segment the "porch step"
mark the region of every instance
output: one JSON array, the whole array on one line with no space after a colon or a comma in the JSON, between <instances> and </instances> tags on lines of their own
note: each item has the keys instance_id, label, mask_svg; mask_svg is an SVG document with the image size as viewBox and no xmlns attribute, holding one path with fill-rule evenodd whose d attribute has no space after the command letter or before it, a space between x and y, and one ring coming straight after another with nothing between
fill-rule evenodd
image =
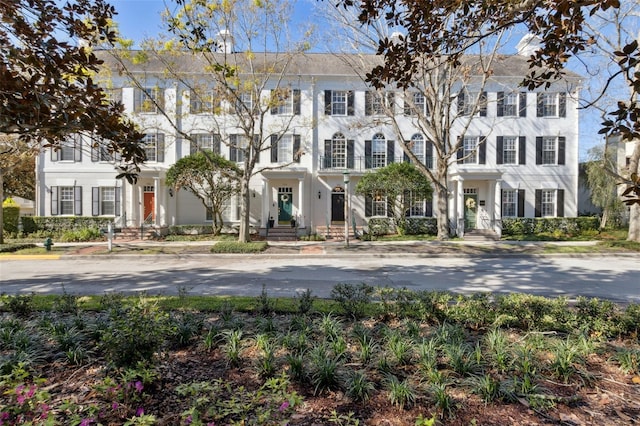
<instances>
[{"instance_id":1,"label":"porch step","mask_svg":"<svg viewBox=\"0 0 640 426\"><path fill-rule=\"evenodd\" d=\"M332 225L328 228L325 226L316 226L316 234L323 236L328 240L339 241L344 241L345 234L344 231L344 225ZM349 233L350 239L354 237L353 233L353 229L349 228Z\"/></svg>"},{"instance_id":2,"label":"porch step","mask_svg":"<svg viewBox=\"0 0 640 426\"><path fill-rule=\"evenodd\" d=\"M493 230L483 229L475 229L473 230L465 231L463 239L466 241L495 241L499 240L498 236Z\"/></svg>"},{"instance_id":3,"label":"porch step","mask_svg":"<svg viewBox=\"0 0 640 426\"><path fill-rule=\"evenodd\" d=\"M267 240L274 241L297 241L297 229L295 228L284 226L276 227L268 229Z\"/></svg>"},{"instance_id":4,"label":"porch step","mask_svg":"<svg viewBox=\"0 0 640 426\"><path fill-rule=\"evenodd\" d=\"M116 238L124 240L151 240L157 238L157 233L155 229L148 227L144 227L141 234L141 227L127 227L121 229L121 231L117 234Z\"/></svg>"}]
</instances>

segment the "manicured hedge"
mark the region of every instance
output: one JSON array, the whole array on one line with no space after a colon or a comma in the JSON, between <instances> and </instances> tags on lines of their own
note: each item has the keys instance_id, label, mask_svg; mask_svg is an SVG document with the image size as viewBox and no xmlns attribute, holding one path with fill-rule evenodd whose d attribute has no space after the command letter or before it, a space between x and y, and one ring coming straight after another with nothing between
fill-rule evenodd
<instances>
[{"instance_id":1,"label":"manicured hedge","mask_svg":"<svg viewBox=\"0 0 640 426\"><path fill-rule=\"evenodd\" d=\"M54 217L22 217L23 231L26 235L40 231L49 231L57 233L62 233L68 231L78 231L84 229L100 229L107 228L108 224L113 222L113 218L109 217L85 217L81 216L63 217L56 216Z\"/></svg>"},{"instance_id":2,"label":"manicured hedge","mask_svg":"<svg viewBox=\"0 0 640 426\"><path fill-rule=\"evenodd\" d=\"M515 235L532 235L544 233L578 234L585 231L593 230L597 230L599 226L599 217L578 217L576 218L502 218L502 235L506 236Z\"/></svg>"},{"instance_id":3,"label":"manicured hedge","mask_svg":"<svg viewBox=\"0 0 640 426\"><path fill-rule=\"evenodd\" d=\"M3 223L2 225L4 230L10 233L14 233L18 232L20 208L18 204L14 202L12 198L8 198L2 203L3 215Z\"/></svg>"}]
</instances>

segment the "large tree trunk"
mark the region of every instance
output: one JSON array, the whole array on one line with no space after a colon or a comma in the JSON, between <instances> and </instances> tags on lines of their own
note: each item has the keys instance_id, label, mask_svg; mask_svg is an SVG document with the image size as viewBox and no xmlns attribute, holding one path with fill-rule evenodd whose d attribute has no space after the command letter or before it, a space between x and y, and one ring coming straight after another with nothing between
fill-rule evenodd
<instances>
[{"instance_id":1,"label":"large tree trunk","mask_svg":"<svg viewBox=\"0 0 640 426\"><path fill-rule=\"evenodd\" d=\"M640 204L635 203L630 207L629 220L629 228L627 240L630 241L640 242ZM635 141L635 147L630 160L628 172L630 176L633 172L637 174L639 170L640 154L640 141Z\"/></svg>"},{"instance_id":2,"label":"large tree trunk","mask_svg":"<svg viewBox=\"0 0 640 426\"><path fill-rule=\"evenodd\" d=\"M3 171L1 167L0 168L0 244L4 244L4 220L3 215L4 211L3 210L2 205L4 201L3 177Z\"/></svg>"},{"instance_id":3,"label":"large tree trunk","mask_svg":"<svg viewBox=\"0 0 640 426\"><path fill-rule=\"evenodd\" d=\"M250 199L249 182L249 178L243 177L241 185L241 208L239 236L238 242L250 242Z\"/></svg>"},{"instance_id":4,"label":"large tree trunk","mask_svg":"<svg viewBox=\"0 0 640 426\"><path fill-rule=\"evenodd\" d=\"M434 190L437 195L436 213L437 223L437 240L448 240L450 236L449 221L449 211L448 207L449 203L449 192L447 184L448 170L448 159L438 158L436 178L438 182L432 182L435 186Z\"/></svg>"}]
</instances>

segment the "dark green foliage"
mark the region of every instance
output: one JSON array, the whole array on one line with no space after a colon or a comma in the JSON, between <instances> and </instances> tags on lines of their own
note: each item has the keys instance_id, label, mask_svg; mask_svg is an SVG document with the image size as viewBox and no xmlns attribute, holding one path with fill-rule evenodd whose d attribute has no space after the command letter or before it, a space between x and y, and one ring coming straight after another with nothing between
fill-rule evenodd
<instances>
[{"instance_id":1,"label":"dark green foliage","mask_svg":"<svg viewBox=\"0 0 640 426\"><path fill-rule=\"evenodd\" d=\"M3 295L2 297L4 304L8 309L11 312L22 318L30 316L34 310L34 305L33 301L35 293L31 293L29 294Z\"/></svg>"},{"instance_id":2,"label":"dark green foliage","mask_svg":"<svg viewBox=\"0 0 640 426\"><path fill-rule=\"evenodd\" d=\"M25 249L33 248L37 246L36 245L31 243L14 243L12 244L4 244L0 245L0 253L11 253L19 251Z\"/></svg>"},{"instance_id":3,"label":"dark green foliage","mask_svg":"<svg viewBox=\"0 0 640 426\"><path fill-rule=\"evenodd\" d=\"M579 217L575 218L503 218L502 223L502 236L523 235L531 235L545 233L557 233L561 235L576 235L582 232L598 230L599 226L599 217Z\"/></svg>"},{"instance_id":4,"label":"dark green foliage","mask_svg":"<svg viewBox=\"0 0 640 426\"><path fill-rule=\"evenodd\" d=\"M298 292L296 295L297 309L297 313L303 315L309 313L313 307L313 303L316 297L312 295L312 291L309 289L307 289L303 292Z\"/></svg>"},{"instance_id":5,"label":"dark green foliage","mask_svg":"<svg viewBox=\"0 0 640 426\"><path fill-rule=\"evenodd\" d=\"M211 253L226 254L233 253L240 254L244 254L259 253L265 251L268 247L268 243L263 241L261 242L247 242L247 243L231 241L222 241L215 244L211 249Z\"/></svg>"},{"instance_id":6,"label":"dark green foliage","mask_svg":"<svg viewBox=\"0 0 640 426\"><path fill-rule=\"evenodd\" d=\"M200 315L190 312L180 312L176 313L172 313L169 317L168 327L170 331L168 338L173 347L179 348L183 348L189 345L194 337L199 335L203 327L203 320Z\"/></svg>"},{"instance_id":7,"label":"dark green foliage","mask_svg":"<svg viewBox=\"0 0 640 426\"><path fill-rule=\"evenodd\" d=\"M67 217L53 216L51 217L23 217L23 233L27 235L38 232L42 232L49 233L56 238L68 231L78 231L88 229L106 229L109 224L113 222L113 218L103 217L87 217L79 216Z\"/></svg>"},{"instance_id":8,"label":"dark green foliage","mask_svg":"<svg viewBox=\"0 0 640 426\"><path fill-rule=\"evenodd\" d=\"M2 225L5 231L9 233L17 233L19 225L20 218L19 217L20 209L19 205L14 202L11 198L7 198L2 204L3 214L3 223Z\"/></svg>"},{"instance_id":9,"label":"dark green foliage","mask_svg":"<svg viewBox=\"0 0 640 426\"><path fill-rule=\"evenodd\" d=\"M266 285L263 283L261 293L256 299L257 309L260 315L267 316L272 314L275 312L276 304L276 299L269 297L266 289Z\"/></svg>"},{"instance_id":10,"label":"dark green foliage","mask_svg":"<svg viewBox=\"0 0 640 426\"><path fill-rule=\"evenodd\" d=\"M331 292L331 298L335 300L341 307L346 315L354 319L362 318L365 314L368 306L370 305L375 288L365 283L356 284L342 283L335 285Z\"/></svg>"}]
</instances>

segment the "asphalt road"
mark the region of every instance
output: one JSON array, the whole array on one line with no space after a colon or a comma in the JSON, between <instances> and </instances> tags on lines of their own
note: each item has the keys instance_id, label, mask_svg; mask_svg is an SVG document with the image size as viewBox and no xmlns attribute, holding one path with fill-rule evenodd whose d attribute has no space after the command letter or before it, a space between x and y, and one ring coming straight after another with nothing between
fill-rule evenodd
<instances>
[{"instance_id":1,"label":"asphalt road","mask_svg":"<svg viewBox=\"0 0 640 426\"><path fill-rule=\"evenodd\" d=\"M481 292L507 293L519 292L548 296L580 296L605 298L620 302L640 302L640 255L592 255L502 256L462 256L390 255L361 253L357 255L328 256L324 255L187 255L93 256L63 257L59 259L0 260L0 294L35 293L60 294L64 291L76 295L139 292L173 295L185 288L189 294L206 295L259 295L264 284L269 295L273 297L292 296L309 288L317 297L328 297L333 286L338 283L365 283L376 286L405 287L411 290L445 290L466 294Z\"/></svg>"}]
</instances>

